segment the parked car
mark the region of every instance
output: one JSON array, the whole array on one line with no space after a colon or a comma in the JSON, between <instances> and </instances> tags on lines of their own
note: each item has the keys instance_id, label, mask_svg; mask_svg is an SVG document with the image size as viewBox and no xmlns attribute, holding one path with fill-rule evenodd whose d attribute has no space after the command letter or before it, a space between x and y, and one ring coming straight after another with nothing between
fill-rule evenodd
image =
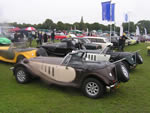
<instances>
[{"instance_id":1,"label":"parked car","mask_svg":"<svg viewBox=\"0 0 150 113\"><path fill-rule=\"evenodd\" d=\"M150 36L148 35L144 35L145 39L145 41L150 41Z\"/></svg>"},{"instance_id":2,"label":"parked car","mask_svg":"<svg viewBox=\"0 0 150 113\"><path fill-rule=\"evenodd\" d=\"M126 39L125 44L126 45L133 45L137 43L138 42L134 39L129 38L131 37L126 37L129 39Z\"/></svg>"},{"instance_id":3,"label":"parked car","mask_svg":"<svg viewBox=\"0 0 150 113\"><path fill-rule=\"evenodd\" d=\"M113 51L110 47L106 47L103 51L102 53L105 55L110 55L110 57L109 61L112 62L125 58L125 60L123 62L127 69L130 70L134 68L139 64L143 64L143 60L142 56L137 52L139 51L133 52L117 52Z\"/></svg>"},{"instance_id":4,"label":"parked car","mask_svg":"<svg viewBox=\"0 0 150 113\"><path fill-rule=\"evenodd\" d=\"M89 51L91 50L86 51L87 53L87 57L89 60L98 61L108 61L112 62L112 63L122 59L125 59L122 62L126 67L128 70L128 71L134 68L139 64L142 64L143 63L143 59L139 53L137 52L132 52L134 53L128 52L115 52L109 47L104 48L106 49L101 50L97 50Z\"/></svg>"},{"instance_id":5,"label":"parked car","mask_svg":"<svg viewBox=\"0 0 150 113\"><path fill-rule=\"evenodd\" d=\"M148 46L147 49L147 55L150 56L150 46Z\"/></svg>"},{"instance_id":6,"label":"parked car","mask_svg":"<svg viewBox=\"0 0 150 113\"><path fill-rule=\"evenodd\" d=\"M140 41L140 38L137 36L132 36L131 39L136 40L137 45Z\"/></svg>"},{"instance_id":7,"label":"parked car","mask_svg":"<svg viewBox=\"0 0 150 113\"><path fill-rule=\"evenodd\" d=\"M109 40L109 39L102 37L85 37L83 38L89 39L92 43L101 45L103 49L104 48L108 46L113 46L113 45Z\"/></svg>"},{"instance_id":8,"label":"parked car","mask_svg":"<svg viewBox=\"0 0 150 113\"><path fill-rule=\"evenodd\" d=\"M66 55L73 50L86 49L92 49L90 50L96 49L100 49L101 47L100 45L92 44L88 43L88 39L83 39L83 40L79 38L68 38L61 41L62 42L56 43L48 44L40 46L40 47L44 48L47 52L49 56L53 55L60 56L64 56Z\"/></svg>"},{"instance_id":9,"label":"parked car","mask_svg":"<svg viewBox=\"0 0 150 113\"><path fill-rule=\"evenodd\" d=\"M81 88L83 92L87 97L92 98L97 98L103 96L103 95L107 88L107 90L109 90L116 87L118 83L123 82L127 82L129 79L129 74L125 66L121 63L111 63L107 61L90 61L86 59L87 54L86 51L78 51L76 52L70 53L66 55L67 56L63 58L57 57L38 57L30 59L29 60L25 59L17 64L16 64L14 68L12 68L17 82L22 84L26 83L30 81L35 77L39 77L49 82L50 83L59 85L64 86L69 86L79 88Z\"/></svg>"},{"instance_id":10,"label":"parked car","mask_svg":"<svg viewBox=\"0 0 150 113\"><path fill-rule=\"evenodd\" d=\"M16 63L24 59L24 58L28 59L33 58L39 56L47 56L47 55L46 51L41 48L37 49L38 48L27 48L26 44L22 42L23 43L18 42L20 43L12 43L9 45L1 45L0 48L0 61L2 61L12 63Z\"/></svg>"},{"instance_id":11,"label":"parked car","mask_svg":"<svg viewBox=\"0 0 150 113\"><path fill-rule=\"evenodd\" d=\"M67 38L62 40L61 42L64 42L73 41L73 40L77 42L75 43L80 43L84 46L85 46L86 49L91 50L101 49L103 47L99 44L93 44L90 40L85 38L74 37L72 38Z\"/></svg>"},{"instance_id":12,"label":"parked car","mask_svg":"<svg viewBox=\"0 0 150 113\"><path fill-rule=\"evenodd\" d=\"M55 36L56 41L57 40L61 40L67 38L67 36L63 33L56 33Z\"/></svg>"}]
</instances>

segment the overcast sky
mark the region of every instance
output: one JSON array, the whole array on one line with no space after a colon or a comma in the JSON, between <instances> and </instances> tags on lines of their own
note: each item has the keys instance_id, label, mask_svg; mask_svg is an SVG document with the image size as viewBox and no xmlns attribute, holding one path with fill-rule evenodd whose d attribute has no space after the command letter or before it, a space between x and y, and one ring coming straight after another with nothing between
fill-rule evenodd
<instances>
[{"instance_id":1,"label":"overcast sky","mask_svg":"<svg viewBox=\"0 0 150 113\"><path fill-rule=\"evenodd\" d=\"M106 22L102 22L102 11L101 2L108 1L106 0L0 0L0 22L4 21L7 22L12 22L37 24L45 21L45 19L49 18L53 20L55 22L61 21L67 23L71 23L78 22L81 20L81 16L85 17L84 18L84 22L88 22L91 23L95 22L104 23L108 23ZM116 17L116 23L119 24L123 22L124 20L124 15L127 11L128 12L130 16L130 20L136 22L139 20L150 20L150 12L149 14L150 8L150 0L112 0L113 3L116 3L116 9L115 13Z\"/></svg>"}]
</instances>

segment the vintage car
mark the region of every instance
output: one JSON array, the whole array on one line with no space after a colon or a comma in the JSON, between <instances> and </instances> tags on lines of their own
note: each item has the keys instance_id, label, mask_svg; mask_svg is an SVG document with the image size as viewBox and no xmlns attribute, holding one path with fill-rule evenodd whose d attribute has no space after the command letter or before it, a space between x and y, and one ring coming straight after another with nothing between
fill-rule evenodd
<instances>
[{"instance_id":1,"label":"vintage car","mask_svg":"<svg viewBox=\"0 0 150 113\"><path fill-rule=\"evenodd\" d=\"M93 44L89 39L76 37L71 37L73 38L67 38L62 40L61 42L76 41L74 42L79 43L83 45L86 49L91 50L101 49L103 47L99 44Z\"/></svg>"},{"instance_id":2,"label":"vintage car","mask_svg":"<svg viewBox=\"0 0 150 113\"><path fill-rule=\"evenodd\" d=\"M12 43L9 45L1 45L0 48L0 61L2 61L12 63L16 63L20 61L25 58L28 59L33 58L39 56L47 56L47 54L45 50L41 48L37 49L38 48L27 48L26 43L22 42L18 42L20 43Z\"/></svg>"},{"instance_id":3,"label":"vintage car","mask_svg":"<svg viewBox=\"0 0 150 113\"><path fill-rule=\"evenodd\" d=\"M117 61L118 60L125 59L123 60L122 61L122 62L126 67L128 70L129 71L134 68L139 64L142 64L143 63L143 59L139 53L138 52L138 51L132 53L130 52L115 52L111 49L113 48L107 47L105 49L101 50L95 50L91 51L89 50L87 51L88 59L92 60L91 59L98 61L96 60L107 61L113 62L112 63Z\"/></svg>"},{"instance_id":4,"label":"vintage car","mask_svg":"<svg viewBox=\"0 0 150 113\"><path fill-rule=\"evenodd\" d=\"M96 49L101 49L101 46L99 45L89 43L89 40L88 39L76 38L65 38L67 39L63 39L61 42L57 43L53 43L40 46L41 47L46 50L49 56L53 55L60 56L64 56L68 54L70 52L72 52L72 50L87 49L93 50Z\"/></svg>"},{"instance_id":5,"label":"vintage car","mask_svg":"<svg viewBox=\"0 0 150 113\"><path fill-rule=\"evenodd\" d=\"M106 90L107 88L107 91L111 89L116 87L118 83L123 82L127 82L129 79L129 74L125 66L121 63L119 61L115 63L111 63L107 61L96 61L88 60L87 57L87 52L83 50L79 51L67 54L64 58L58 57L38 57L29 59L29 60L25 59L22 61L16 64L12 69L15 76L17 82L22 84L26 83L30 81L35 77L38 77L52 84L55 84L63 86L68 86L72 87L81 88L84 94L89 97L92 98L97 98L102 96Z\"/></svg>"},{"instance_id":6,"label":"vintage car","mask_svg":"<svg viewBox=\"0 0 150 113\"><path fill-rule=\"evenodd\" d=\"M113 46L113 43L110 42L109 39L108 39L104 37L85 37L83 38L89 39L92 43L101 45L103 49L104 48L108 46Z\"/></svg>"},{"instance_id":7,"label":"vintage car","mask_svg":"<svg viewBox=\"0 0 150 113\"><path fill-rule=\"evenodd\" d=\"M150 46L148 46L147 49L147 55L150 56Z\"/></svg>"},{"instance_id":8,"label":"vintage car","mask_svg":"<svg viewBox=\"0 0 150 113\"><path fill-rule=\"evenodd\" d=\"M143 64L143 59L141 55L140 55L138 51L132 52L116 52L111 49L113 48L107 47L104 49L103 49L101 53L105 55L105 56L110 55L110 59L109 60L110 62L114 62L121 59L126 58L124 59L126 60L122 61L128 70L130 70L134 68L139 64Z\"/></svg>"}]
</instances>

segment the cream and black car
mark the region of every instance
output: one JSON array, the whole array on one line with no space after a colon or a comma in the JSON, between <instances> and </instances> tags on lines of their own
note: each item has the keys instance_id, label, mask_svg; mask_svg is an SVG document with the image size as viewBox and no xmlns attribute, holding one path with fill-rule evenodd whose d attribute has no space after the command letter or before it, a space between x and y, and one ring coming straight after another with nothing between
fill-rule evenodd
<instances>
[{"instance_id":1,"label":"cream and black car","mask_svg":"<svg viewBox=\"0 0 150 113\"><path fill-rule=\"evenodd\" d=\"M64 86L69 86L79 88L81 88L84 94L89 97L92 98L97 98L102 96L106 90L109 90L116 87L118 83L123 82L127 82L129 79L129 74L126 68L121 62L111 63L107 61L103 61L93 60L97 58L94 55L89 58L88 57L87 51L83 50L85 51L78 51L67 54L64 58L56 57L38 57L29 59L25 59L14 66L16 67L13 68L13 72L18 83L24 84L30 81L35 77L39 77L49 82L50 83L59 85Z\"/></svg>"}]
</instances>

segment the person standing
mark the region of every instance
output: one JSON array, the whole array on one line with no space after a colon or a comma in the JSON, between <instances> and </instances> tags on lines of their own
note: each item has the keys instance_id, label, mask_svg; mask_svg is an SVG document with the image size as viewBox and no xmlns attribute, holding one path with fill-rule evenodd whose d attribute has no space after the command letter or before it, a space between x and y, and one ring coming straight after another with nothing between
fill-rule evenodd
<instances>
[{"instance_id":1,"label":"person standing","mask_svg":"<svg viewBox=\"0 0 150 113\"><path fill-rule=\"evenodd\" d=\"M15 32L14 37L14 42L18 42L19 40L18 41L18 36L17 32Z\"/></svg>"},{"instance_id":2,"label":"person standing","mask_svg":"<svg viewBox=\"0 0 150 113\"><path fill-rule=\"evenodd\" d=\"M124 51L125 43L125 42L127 38L124 32L123 35L120 37L119 42L119 49L120 51Z\"/></svg>"},{"instance_id":3,"label":"person standing","mask_svg":"<svg viewBox=\"0 0 150 113\"><path fill-rule=\"evenodd\" d=\"M28 39L30 48L32 45L32 32L30 30L28 33Z\"/></svg>"},{"instance_id":4,"label":"person standing","mask_svg":"<svg viewBox=\"0 0 150 113\"><path fill-rule=\"evenodd\" d=\"M44 42L45 43L47 43L48 39L48 37L46 33L46 31L43 36Z\"/></svg>"},{"instance_id":5,"label":"person standing","mask_svg":"<svg viewBox=\"0 0 150 113\"><path fill-rule=\"evenodd\" d=\"M51 40L54 44L55 34L54 29L51 35Z\"/></svg>"},{"instance_id":6,"label":"person standing","mask_svg":"<svg viewBox=\"0 0 150 113\"><path fill-rule=\"evenodd\" d=\"M42 33L40 31L38 34L39 44L42 45Z\"/></svg>"}]
</instances>

